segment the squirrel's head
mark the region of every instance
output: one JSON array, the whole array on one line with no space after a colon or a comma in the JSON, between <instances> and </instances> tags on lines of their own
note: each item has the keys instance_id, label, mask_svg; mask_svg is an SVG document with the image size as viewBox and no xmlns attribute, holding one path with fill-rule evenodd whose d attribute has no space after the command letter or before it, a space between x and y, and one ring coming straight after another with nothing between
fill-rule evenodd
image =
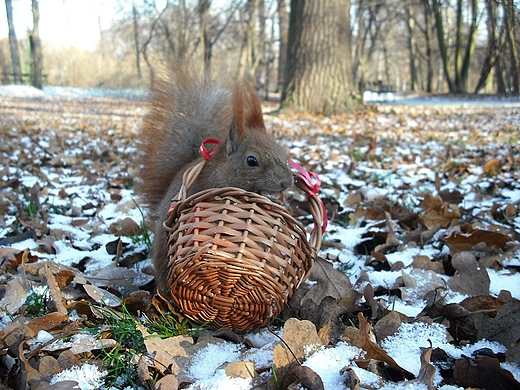
<instances>
[{"instance_id":1,"label":"squirrel's head","mask_svg":"<svg viewBox=\"0 0 520 390\"><path fill-rule=\"evenodd\" d=\"M293 177L289 163L289 157L285 149L281 146L267 133L264 122L260 102L251 84L240 83L235 89L233 95L233 105L234 115L225 145L222 145L217 158L221 159L220 165L226 171L227 179L230 185L242 188L248 191L259 193L264 195L281 192L293 185ZM225 158L226 162L222 163Z\"/></svg>"}]
</instances>

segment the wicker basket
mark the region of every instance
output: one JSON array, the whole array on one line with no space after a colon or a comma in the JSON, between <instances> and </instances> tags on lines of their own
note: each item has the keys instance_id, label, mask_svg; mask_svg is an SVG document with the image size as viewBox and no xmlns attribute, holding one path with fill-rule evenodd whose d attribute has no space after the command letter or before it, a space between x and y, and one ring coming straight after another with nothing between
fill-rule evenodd
<instances>
[{"instance_id":1,"label":"wicker basket","mask_svg":"<svg viewBox=\"0 0 520 390\"><path fill-rule=\"evenodd\" d=\"M308 240L307 233L302 224L291 216L286 208L261 195L230 187L204 190L185 199L186 190L195 179L202 168L203 164L186 173L180 201L173 201L168 218L164 224L168 237L168 283L173 303L181 314L199 324L208 324L212 329L226 328L236 331L244 331L269 325L281 311L298 286L306 279L312 269L321 243L322 229L315 227ZM324 212L321 202L316 195L309 195L308 200L316 226L321 226ZM295 175L295 183L309 194L309 186L299 175Z\"/></svg>"}]
</instances>

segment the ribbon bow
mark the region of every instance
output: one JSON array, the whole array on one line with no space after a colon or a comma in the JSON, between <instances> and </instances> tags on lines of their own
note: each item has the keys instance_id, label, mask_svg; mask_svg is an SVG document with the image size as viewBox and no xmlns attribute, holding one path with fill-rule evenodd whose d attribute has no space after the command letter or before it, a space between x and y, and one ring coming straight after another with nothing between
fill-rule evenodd
<instances>
[{"instance_id":1,"label":"ribbon bow","mask_svg":"<svg viewBox=\"0 0 520 390\"><path fill-rule=\"evenodd\" d=\"M207 138L205 139L204 139L200 146L199 151L201 155L204 159L205 161L209 161L216 150L213 147L208 150L205 145L210 144L218 145L222 142L220 140L213 138Z\"/></svg>"},{"instance_id":2,"label":"ribbon bow","mask_svg":"<svg viewBox=\"0 0 520 390\"><path fill-rule=\"evenodd\" d=\"M298 171L298 178L304 182L306 186L307 197L316 196L320 203L323 214L323 220L321 228L323 235L328 225L328 217L326 209L322 200L318 196L319 191L321 184L321 180L318 175L314 172L307 171L307 170L292 160L290 160L290 166Z\"/></svg>"}]
</instances>

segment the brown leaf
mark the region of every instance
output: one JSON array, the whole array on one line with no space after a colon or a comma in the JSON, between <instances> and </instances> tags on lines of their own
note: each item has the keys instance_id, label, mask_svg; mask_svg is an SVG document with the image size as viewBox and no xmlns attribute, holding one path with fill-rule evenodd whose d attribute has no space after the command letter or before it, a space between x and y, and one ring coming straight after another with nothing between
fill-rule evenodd
<instances>
[{"instance_id":1,"label":"brown leaf","mask_svg":"<svg viewBox=\"0 0 520 390\"><path fill-rule=\"evenodd\" d=\"M481 312L475 315L475 326L478 339L484 338L488 340L497 341L508 347L515 345L520 338L520 301L516 299L512 299L511 301L505 303L499 310L495 317L491 317L487 314L489 313Z\"/></svg>"},{"instance_id":2,"label":"brown leaf","mask_svg":"<svg viewBox=\"0 0 520 390\"><path fill-rule=\"evenodd\" d=\"M489 294L490 279L486 269L478 268L477 265L476 259L470 252L461 252L452 257L452 266L457 270L456 274L449 279L447 283L451 290L464 294L471 295L485 295Z\"/></svg>"},{"instance_id":3,"label":"brown leaf","mask_svg":"<svg viewBox=\"0 0 520 390\"><path fill-rule=\"evenodd\" d=\"M360 379L359 378L355 372L351 367L344 367L344 368L340 370L340 375L346 375L346 377L345 382L344 382L348 389L353 390L359 390L360 383Z\"/></svg>"},{"instance_id":4,"label":"brown leaf","mask_svg":"<svg viewBox=\"0 0 520 390\"><path fill-rule=\"evenodd\" d=\"M44 330L48 331L51 330L59 325L63 323L68 322L69 318L67 315L57 312L53 312L40 317L33 319L27 324L33 331L36 335L40 330Z\"/></svg>"},{"instance_id":5,"label":"brown leaf","mask_svg":"<svg viewBox=\"0 0 520 390\"><path fill-rule=\"evenodd\" d=\"M433 381L436 373L436 369L430 362L431 356L433 350L431 340L428 340L431 346L427 348L420 347L422 352L420 357L421 367L418 374L417 378L406 382L406 384L413 383L423 384L427 386L428 390L433 390L437 389L433 385Z\"/></svg>"},{"instance_id":6,"label":"brown leaf","mask_svg":"<svg viewBox=\"0 0 520 390\"><path fill-rule=\"evenodd\" d=\"M483 355L481 355L474 359L471 359L465 356L456 360L454 368L453 376L459 386L472 387L499 390L518 390L520 387L520 383L514 379L513 375L509 371L502 368L498 359Z\"/></svg>"},{"instance_id":7,"label":"brown leaf","mask_svg":"<svg viewBox=\"0 0 520 390\"><path fill-rule=\"evenodd\" d=\"M485 174L489 176L494 176L501 171L501 168L500 161L496 159L492 159L485 164L483 168Z\"/></svg>"},{"instance_id":8,"label":"brown leaf","mask_svg":"<svg viewBox=\"0 0 520 390\"><path fill-rule=\"evenodd\" d=\"M440 274L444 274L444 267L442 263L441 262L437 262L431 261L429 257L424 255L419 255L415 256L413 261L411 265L414 269L415 268L426 270L431 270L435 272Z\"/></svg>"},{"instance_id":9,"label":"brown leaf","mask_svg":"<svg viewBox=\"0 0 520 390\"><path fill-rule=\"evenodd\" d=\"M302 384L304 388L315 390L324 390L323 382L320 376L310 368L305 366L297 365L296 364L291 367L288 374L293 376Z\"/></svg>"},{"instance_id":10,"label":"brown leaf","mask_svg":"<svg viewBox=\"0 0 520 390\"><path fill-rule=\"evenodd\" d=\"M442 228L447 228L451 224L453 220L461 217L461 215L457 205L451 204L444 202L440 196L433 197L430 193L426 193L423 201L420 206L425 210L426 214L422 218L427 228L431 228L438 224L440 224Z\"/></svg>"},{"instance_id":11,"label":"brown leaf","mask_svg":"<svg viewBox=\"0 0 520 390\"><path fill-rule=\"evenodd\" d=\"M441 240L445 242L450 248L450 253L453 255L460 252L465 251L477 250L480 251L495 252L504 249L506 245L511 239L507 236L497 232L482 230L475 230L468 234L460 233L456 232L449 237Z\"/></svg>"},{"instance_id":12,"label":"brown leaf","mask_svg":"<svg viewBox=\"0 0 520 390\"><path fill-rule=\"evenodd\" d=\"M343 273L333 268L331 263L323 259L318 257L315 264L309 279L317 282L307 293L302 300L303 301L309 299L313 301L316 305L320 305L324 298L331 297L338 301L347 298L349 299L342 302L352 302L347 309L355 310L355 306L361 295L352 289L349 277Z\"/></svg>"},{"instance_id":13,"label":"brown leaf","mask_svg":"<svg viewBox=\"0 0 520 390\"><path fill-rule=\"evenodd\" d=\"M413 376L413 375L399 366L392 357L389 356L386 351L381 348L374 342L370 338L369 334L371 327L361 312L358 315L360 333L359 334L359 338L357 346L358 347L366 351L369 357L373 359L383 361L393 368L397 370L407 374Z\"/></svg>"}]
</instances>

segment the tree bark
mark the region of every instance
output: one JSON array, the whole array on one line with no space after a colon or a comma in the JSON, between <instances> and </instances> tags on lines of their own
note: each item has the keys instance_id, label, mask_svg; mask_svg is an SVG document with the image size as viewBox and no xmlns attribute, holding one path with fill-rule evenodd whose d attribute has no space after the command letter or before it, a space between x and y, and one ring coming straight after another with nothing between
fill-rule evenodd
<instances>
[{"instance_id":1,"label":"tree bark","mask_svg":"<svg viewBox=\"0 0 520 390\"><path fill-rule=\"evenodd\" d=\"M14 79L14 84L22 84L21 68L19 51L17 39L13 21L13 17L12 0L5 0L8 25L9 35L9 39L11 55L12 64Z\"/></svg>"},{"instance_id":2,"label":"tree bark","mask_svg":"<svg viewBox=\"0 0 520 390\"><path fill-rule=\"evenodd\" d=\"M518 52L515 35L515 26L514 7L513 0L504 0L503 6L506 19L506 26L507 40L509 45L510 59L510 70L512 78L511 89L514 94L520 94L520 64Z\"/></svg>"},{"instance_id":3,"label":"tree bark","mask_svg":"<svg viewBox=\"0 0 520 390\"><path fill-rule=\"evenodd\" d=\"M39 7L38 0L32 0L33 28L30 37L30 43L32 58L32 84L35 88L42 89L43 87L43 56L42 51L41 40L39 34Z\"/></svg>"},{"instance_id":4,"label":"tree bark","mask_svg":"<svg viewBox=\"0 0 520 390\"><path fill-rule=\"evenodd\" d=\"M432 42L431 42L433 34L431 29L432 29L430 17L431 15L431 7L428 0L423 0L424 28L424 32L426 43L426 59L427 63L426 86L426 92L430 93L434 90L432 88L434 73L433 67L432 48Z\"/></svg>"},{"instance_id":5,"label":"tree bark","mask_svg":"<svg viewBox=\"0 0 520 390\"><path fill-rule=\"evenodd\" d=\"M282 108L291 110L307 112L313 114L335 115L347 112L361 104L352 89L350 47L350 0L291 0L291 6L289 32L289 48L286 69L286 77L282 99Z\"/></svg>"},{"instance_id":6,"label":"tree bark","mask_svg":"<svg viewBox=\"0 0 520 390\"><path fill-rule=\"evenodd\" d=\"M283 88L284 82L285 68L287 55L288 39L288 35L289 21L286 6L285 0L278 0L279 33L279 37L280 41L279 46L278 71L277 92L281 92Z\"/></svg>"},{"instance_id":7,"label":"tree bark","mask_svg":"<svg viewBox=\"0 0 520 390\"><path fill-rule=\"evenodd\" d=\"M140 55L139 36L139 32L138 19L137 10L134 4L132 8L133 14L133 20L134 36L134 40L136 59L136 68L139 81L140 79L141 81L142 77L140 62Z\"/></svg>"},{"instance_id":8,"label":"tree bark","mask_svg":"<svg viewBox=\"0 0 520 390\"><path fill-rule=\"evenodd\" d=\"M445 34L443 21L442 12L439 0L433 0L433 9L435 20L437 34L440 53L441 53L442 62L444 73L444 77L447 83L450 92L454 92L454 84L451 79L450 74L450 66L449 59L448 50L445 39Z\"/></svg>"},{"instance_id":9,"label":"tree bark","mask_svg":"<svg viewBox=\"0 0 520 390\"><path fill-rule=\"evenodd\" d=\"M200 0L199 5L200 31L200 41L202 49L204 63L205 69L209 69L212 55L212 44L210 36L209 27L209 16L210 0Z\"/></svg>"},{"instance_id":10,"label":"tree bark","mask_svg":"<svg viewBox=\"0 0 520 390\"><path fill-rule=\"evenodd\" d=\"M246 10L245 15L247 19L245 27L245 34L241 49L238 73L239 77L242 77L247 74L252 80L254 76L254 64L255 54L254 50L256 10L260 0L248 0L246 4Z\"/></svg>"},{"instance_id":11,"label":"tree bark","mask_svg":"<svg viewBox=\"0 0 520 390\"><path fill-rule=\"evenodd\" d=\"M414 33L415 23L412 6L407 6L407 13L408 45L409 53L410 79L410 88L413 92L417 90L417 82L416 59L416 45Z\"/></svg>"},{"instance_id":12,"label":"tree bark","mask_svg":"<svg viewBox=\"0 0 520 390\"><path fill-rule=\"evenodd\" d=\"M498 22L497 11L497 2L494 0L486 0L486 5L487 19L486 24L488 32L488 39L485 57L480 72L479 78L474 91L476 93L485 86L486 82L488 79L492 69L494 68L504 45L504 28L502 28L497 38L497 26Z\"/></svg>"}]
</instances>

